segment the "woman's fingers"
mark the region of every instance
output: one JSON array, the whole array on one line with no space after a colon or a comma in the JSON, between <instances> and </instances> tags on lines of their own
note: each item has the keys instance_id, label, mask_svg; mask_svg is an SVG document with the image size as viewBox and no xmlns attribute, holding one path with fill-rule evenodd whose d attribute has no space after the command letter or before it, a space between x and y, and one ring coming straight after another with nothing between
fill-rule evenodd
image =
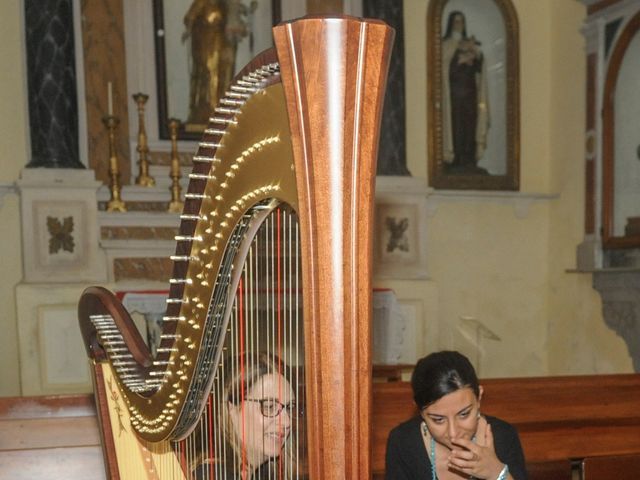
<instances>
[{"instance_id":1,"label":"woman's fingers","mask_svg":"<svg viewBox=\"0 0 640 480\"><path fill-rule=\"evenodd\" d=\"M477 444L483 446L487 445L487 430L489 425L484 416L480 416L476 432L476 440Z\"/></svg>"}]
</instances>

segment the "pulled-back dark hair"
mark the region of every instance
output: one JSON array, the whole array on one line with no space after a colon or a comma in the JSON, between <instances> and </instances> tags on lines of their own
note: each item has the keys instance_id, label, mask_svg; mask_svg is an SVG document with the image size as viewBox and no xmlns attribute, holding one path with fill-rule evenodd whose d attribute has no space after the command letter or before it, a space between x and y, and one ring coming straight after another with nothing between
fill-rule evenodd
<instances>
[{"instance_id":1,"label":"pulled-back dark hair","mask_svg":"<svg viewBox=\"0 0 640 480\"><path fill-rule=\"evenodd\" d=\"M477 397L479 396L479 385L475 370L468 359L457 351L440 351L428 355L418 361L412 375L411 381L415 402L419 409L423 409L448 394L467 387L472 389Z\"/></svg>"}]
</instances>

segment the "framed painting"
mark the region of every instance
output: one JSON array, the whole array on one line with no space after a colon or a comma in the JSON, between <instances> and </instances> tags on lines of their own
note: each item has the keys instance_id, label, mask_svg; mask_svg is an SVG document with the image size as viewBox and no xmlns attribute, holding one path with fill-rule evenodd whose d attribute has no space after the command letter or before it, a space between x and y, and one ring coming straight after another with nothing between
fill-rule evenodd
<instances>
[{"instance_id":1,"label":"framed painting","mask_svg":"<svg viewBox=\"0 0 640 480\"><path fill-rule=\"evenodd\" d=\"M438 189L519 190L519 32L516 12L510 0L431 0L427 16L428 94L429 180L431 186Z\"/></svg>"},{"instance_id":2,"label":"framed painting","mask_svg":"<svg viewBox=\"0 0 640 480\"><path fill-rule=\"evenodd\" d=\"M424 198L417 195L376 195L374 254L374 273L377 278L400 279L428 279L427 269L426 226L426 203Z\"/></svg>"},{"instance_id":3,"label":"framed painting","mask_svg":"<svg viewBox=\"0 0 640 480\"><path fill-rule=\"evenodd\" d=\"M273 46L271 28L281 19L280 0L153 0L159 133L161 139L169 139L168 118L175 118L181 121L178 139L195 140L200 138L219 99L225 92L236 73L256 55L262 51Z\"/></svg>"}]
</instances>

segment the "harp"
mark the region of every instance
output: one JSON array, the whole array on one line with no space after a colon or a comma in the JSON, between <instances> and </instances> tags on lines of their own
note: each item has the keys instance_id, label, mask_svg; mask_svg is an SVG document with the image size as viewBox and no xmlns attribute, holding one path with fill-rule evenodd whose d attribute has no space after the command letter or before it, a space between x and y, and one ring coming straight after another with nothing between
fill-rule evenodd
<instances>
[{"instance_id":1,"label":"harp","mask_svg":"<svg viewBox=\"0 0 640 480\"><path fill-rule=\"evenodd\" d=\"M125 479L262 478L357 479L370 478L371 355L370 346L372 226L375 167L383 93L393 31L381 21L350 18L307 17L274 27L275 50L262 53L240 72L212 118L196 153L180 226L160 344L153 358L121 303L106 289L91 286L82 294L78 307L80 325L92 367L108 477ZM263 429L251 430L256 416Z\"/></svg>"}]
</instances>

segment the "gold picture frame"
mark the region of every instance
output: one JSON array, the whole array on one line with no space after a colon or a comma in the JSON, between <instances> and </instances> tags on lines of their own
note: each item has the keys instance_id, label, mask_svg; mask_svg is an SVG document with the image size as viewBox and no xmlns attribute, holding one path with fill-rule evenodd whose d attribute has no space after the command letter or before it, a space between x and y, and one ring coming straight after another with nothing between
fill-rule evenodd
<instances>
[{"instance_id":1,"label":"gold picture frame","mask_svg":"<svg viewBox=\"0 0 640 480\"><path fill-rule=\"evenodd\" d=\"M519 112L519 31L517 15L510 0L431 0L427 16L428 114L429 166L429 184L436 189L493 190L519 190L520 125Z\"/></svg>"}]
</instances>

